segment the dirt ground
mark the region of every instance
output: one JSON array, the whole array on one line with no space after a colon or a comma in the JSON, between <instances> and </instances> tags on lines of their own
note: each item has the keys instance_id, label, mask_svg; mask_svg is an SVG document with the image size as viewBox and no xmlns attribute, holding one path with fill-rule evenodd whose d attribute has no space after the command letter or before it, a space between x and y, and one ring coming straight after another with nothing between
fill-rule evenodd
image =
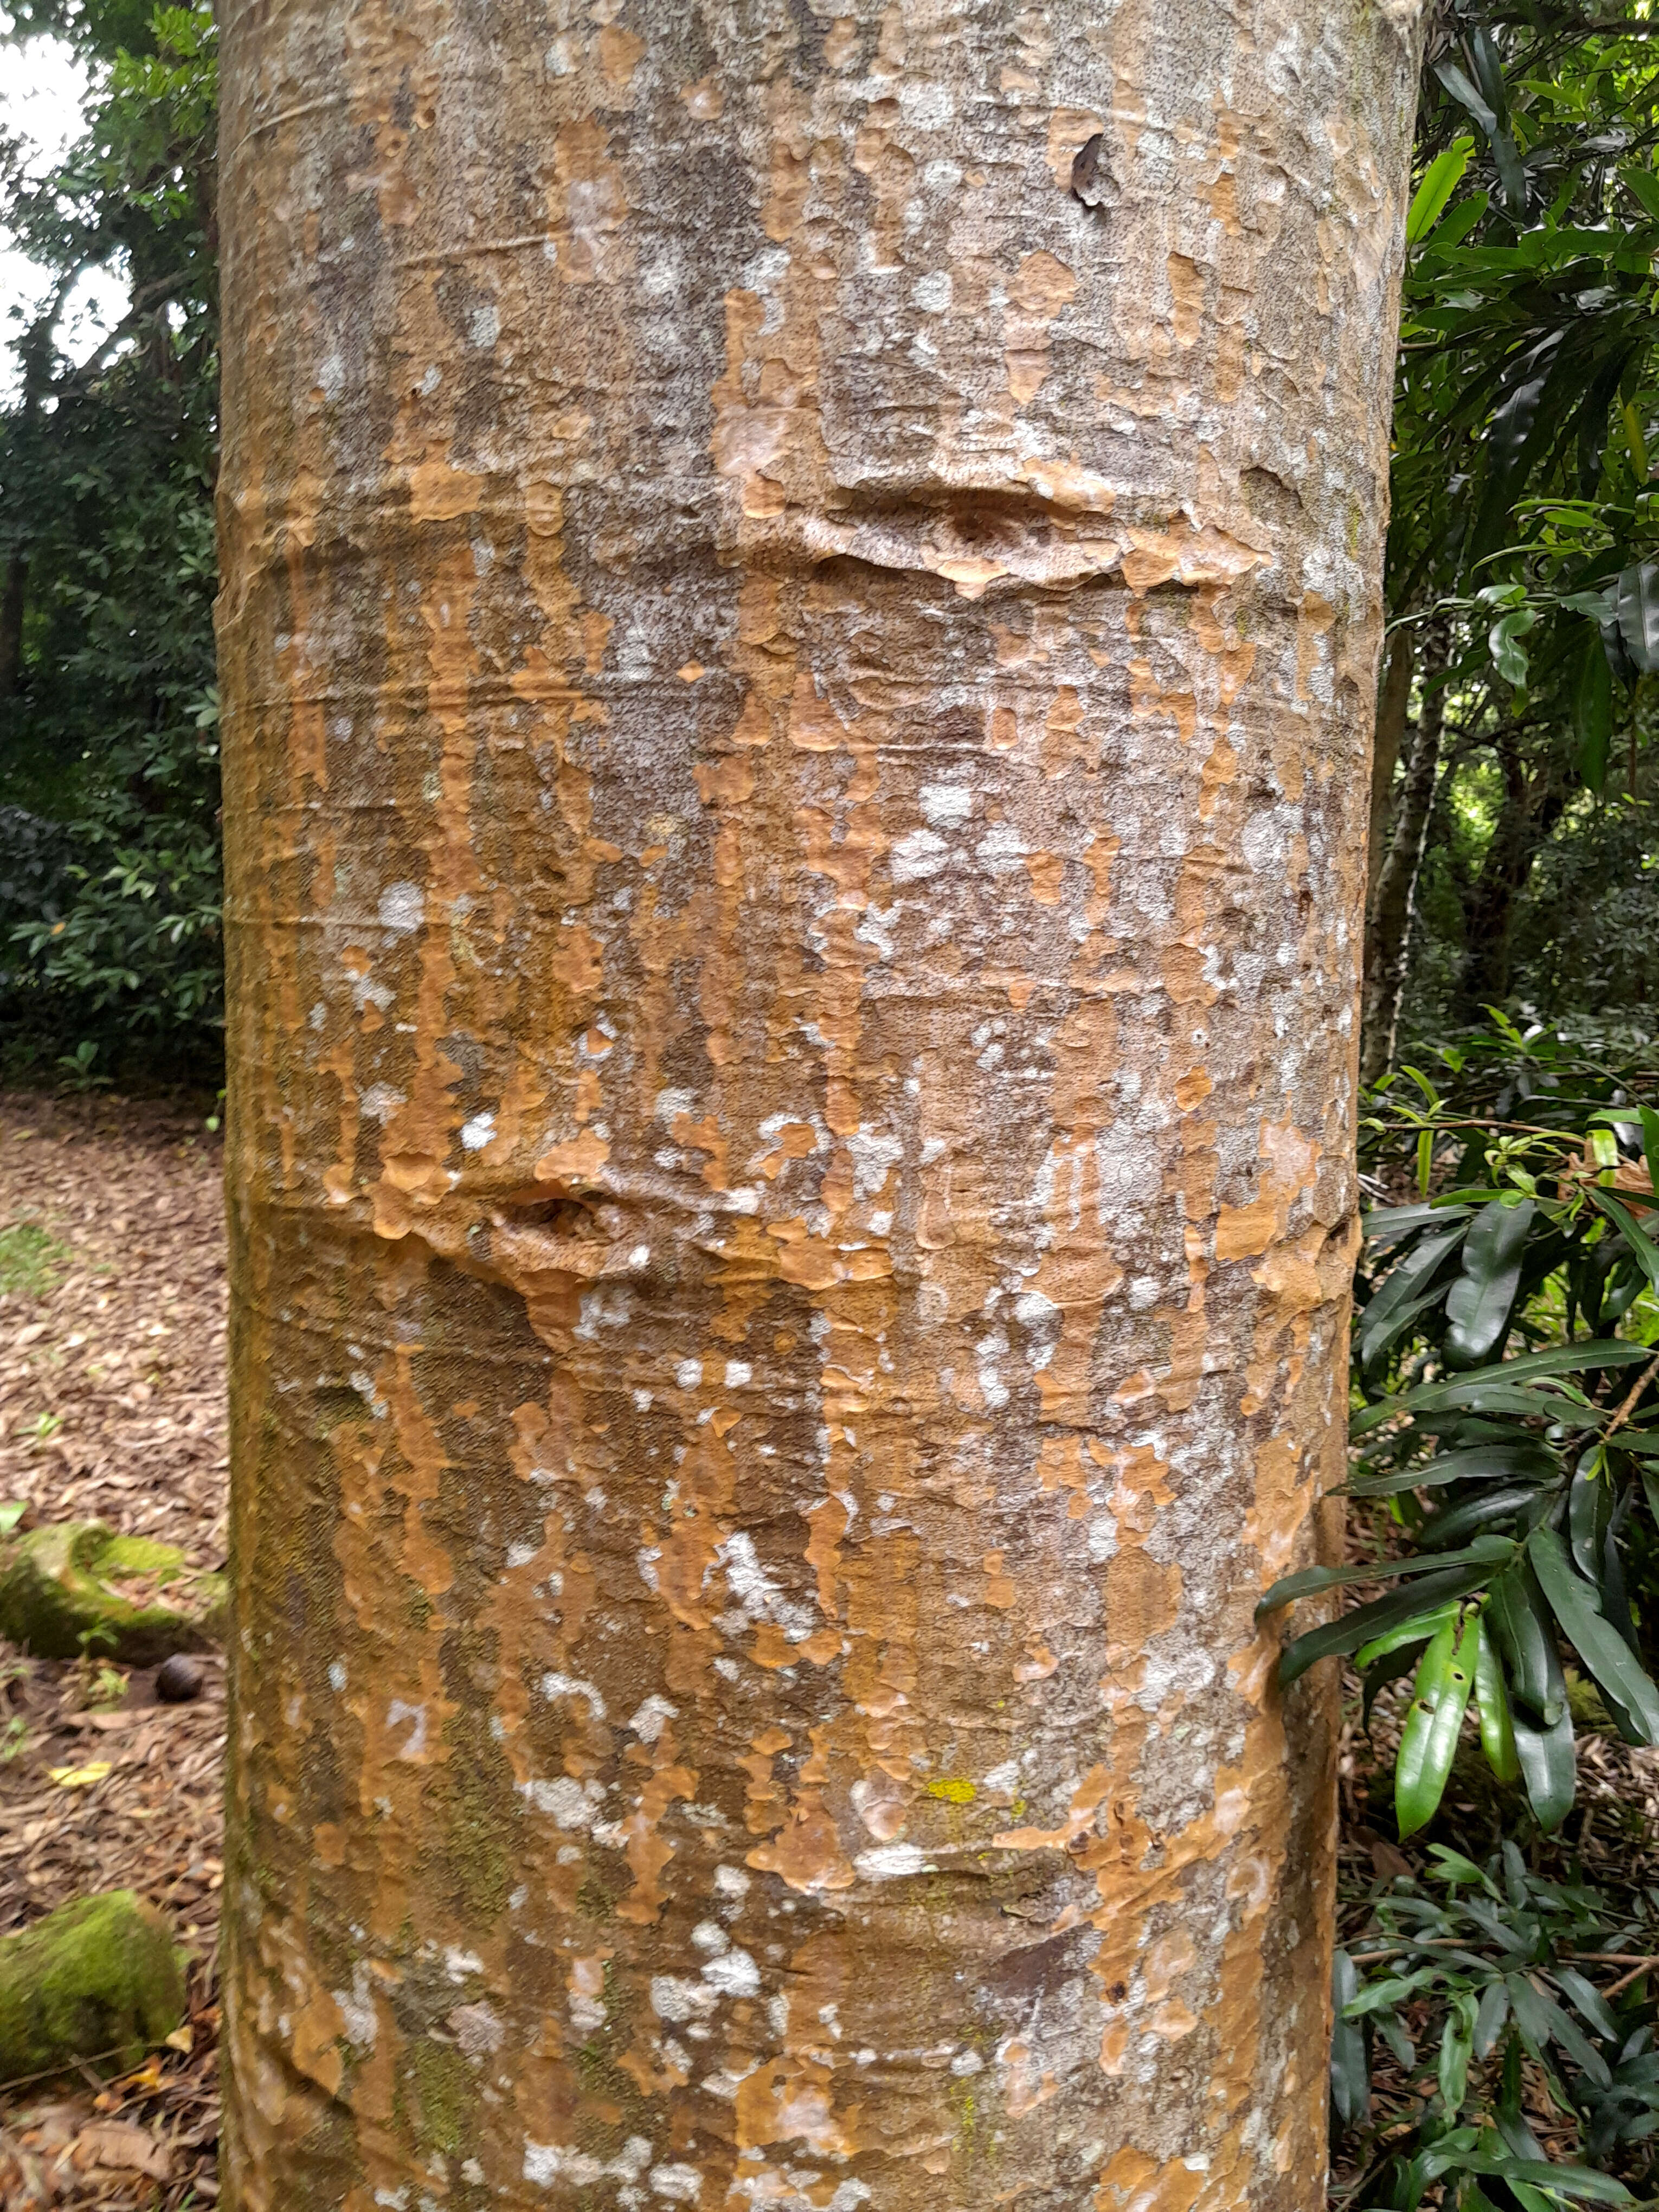
<instances>
[{"instance_id":1,"label":"dirt ground","mask_svg":"<svg viewBox=\"0 0 1659 2212\"><path fill-rule=\"evenodd\" d=\"M0 1502L22 1501L39 1522L88 1519L183 1546L198 1567L222 1565L225 1525L224 1259L217 1146L198 1115L133 1101L0 1096ZM88 2068L82 2087L29 2083L0 2092L0 2205L5 2212L94 2206L175 2212L217 2202L216 1994L214 1966L222 1875L220 1770L224 1735L222 1668L211 1660L199 1699L178 1705L156 1701L152 1673L27 1660L0 1641L0 1935L79 1895L129 1887L167 1912L191 1957L189 2023L137 2072L106 2082Z\"/></svg>"}]
</instances>

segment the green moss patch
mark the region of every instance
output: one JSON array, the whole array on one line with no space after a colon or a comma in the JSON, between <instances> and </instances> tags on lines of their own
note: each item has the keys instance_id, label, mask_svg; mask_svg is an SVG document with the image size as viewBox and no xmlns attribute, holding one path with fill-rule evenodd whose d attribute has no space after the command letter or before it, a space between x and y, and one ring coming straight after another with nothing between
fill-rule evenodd
<instances>
[{"instance_id":1,"label":"green moss patch","mask_svg":"<svg viewBox=\"0 0 1659 2212\"><path fill-rule=\"evenodd\" d=\"M37 1529L0 1547L0 1633L38 1656L72 1659L86 1652L138 1666L153 1665L179 1651L204 1649L216 1643L225 1598L222 1577L193 1573L179 1548L140 1538L120 1536L98 1522L82 1522Z\"/></svg>"},{"instance_id":2,"label":"green moss patch","mask_svg":"<svg viewBox=\"0 0 1659 2212\"><path fill-rule=\"evenodd\" d=\"M178 2027L185 2014L185 1992L180 1962L166 1919L130 1891L117 1891L64 1905L18 1935L0 1939L0 2083L49 2074L80 2061L97 2061L117 2069L131 2065Z\"/></svg>"}]
</instances>

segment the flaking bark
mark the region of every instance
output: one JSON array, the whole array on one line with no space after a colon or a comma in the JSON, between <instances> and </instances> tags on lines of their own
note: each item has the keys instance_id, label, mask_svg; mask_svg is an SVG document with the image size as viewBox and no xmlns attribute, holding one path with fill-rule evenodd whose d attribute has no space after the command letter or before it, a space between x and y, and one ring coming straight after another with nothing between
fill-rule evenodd
<instances>
[{"instance_id":1,"label":"flaking bark","mask_svg":"<svg viewBox=\"0 0 1659 2212\"><path fill-rule=\"evenodd\" d=\"M1391 363L1413 78L1407 6L903 0L831 16L774 4L477 8L458 0L228 0L222 173L227 361L222 624L229 853L236 1606L227 1969L229 2199L247 2212L503 2206L1307 2212L1322 2185L1333 1798L1329 1706L1312 1691L1282 1711L1255 1597L1320 1546L1341 1454L1359 948Z\"/></svg>"}]
</instances>

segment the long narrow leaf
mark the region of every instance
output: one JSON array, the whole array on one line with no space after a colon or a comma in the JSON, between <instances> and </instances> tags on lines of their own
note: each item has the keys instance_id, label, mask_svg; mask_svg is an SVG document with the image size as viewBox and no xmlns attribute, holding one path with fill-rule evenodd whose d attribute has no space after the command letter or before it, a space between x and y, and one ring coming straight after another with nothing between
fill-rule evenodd
<instances>
[{"instance_id":1,"label":"long narrow leaf","mask_svg":"<svg viewBox=\"0 0 1659 2212\"><path fill-rule=\"evenodd\" d=\"M1343 1586L1407 1577L1481 1563L1494 1572L1513 1557L1516 1547L1510 1539L1490 1536L1479 1538L1463 1551L1413 1559L1389 1559L1352 1567L1314 1567L1299 1571L1276 1582L1259 1602L1255 1612L1258 1621L1267 1614L1300 1598Z\"/></svg>"},{"instance_id":2,"label":"long narrow leaf","mask_svg":"<svg viewBox=\"0 0 1659 2212\"><path fill-rule=\"evenodd\" d=\"M1599 1592L1575 1571L1560 1538L1548 1528L1539 1528L1528 1539L1528 1552L1543 1591L1563 1630L1599 1684L1630 1717L1643 1742L1650 1745L1659 1740L1659 1692L1630 1647L1603 1616Z\"/></svg>"},{"instance_id":3,"label":"long narrow leaf","mask_svg":"<svg viewBox=\"0 0 1659 2212\"><path fill-rule=\"evenodd\" d=\"M1418 1674L1413 1701L1404 1728L1396 1761L1395 1802L1399 1833L1402 1841L1426 1824L1437 1809L1449 1772L1474 1680L1479 1633L1478 1618L1461 1625L1455 1619L1438 1632L1428 1647Z\"/></svg>"},{"instance_id":4,"label":"long narrow leaf","mask_svg":"<svg viewBox=\"0 0 1659 2212\"><path fill-rule=\"evenodd\" d=\"M1456 1571L1429 1577L1299 1636L1285 1646L1277 1671L1280 1686L1287 1687L1323 1657L1350 1653L1417 1614L1432 1613L1446 1601L1471 1594L1490 1582L1493 1570L1485 1563Z\"/></svg>"}]
</instances>

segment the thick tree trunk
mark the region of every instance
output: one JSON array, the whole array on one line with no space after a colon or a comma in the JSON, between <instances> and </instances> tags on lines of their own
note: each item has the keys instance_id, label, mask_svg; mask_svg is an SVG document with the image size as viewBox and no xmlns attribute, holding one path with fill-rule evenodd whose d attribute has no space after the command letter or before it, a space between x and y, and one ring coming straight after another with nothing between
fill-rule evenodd
<instances>
[{"instance_id":1,"label":"thick tree trunk","mask_svg":"<svg viewBox=\"0 0 1659 2212\"><path fill-rule=\"evenodd\" d=\"M1505 1001L1510 991L1516 909L1534 865L1565 806L1566 792L1547 770L1536 779L1530 774L1518 733L1507 725L1498 730L1494 742L1505 793L1481 866L1464 899L1465 944L1460 995L1465 1018L1477 1020L1485 1006Z\"/></svg>"},{"instance_id":2,"label":"thick tree trunk","mask_svg":"<svg viewBox=\"0 0 1659 2212\"><path fill-rule=\"evenodd\" d=\"M226 8L224 599L235 1307L234 1721L228 1873L228 2199L248 2212L511 2206L1309 2212L1322 2186L1334 1796L1328 1692L1280 1702L1251 1607L1272 1576L1316 1553L1341 1455L1358 982L1395 285L1414 76L1408 7L895 1L830 20L774 0L575 11L441 0L232 0Z\"/></svg>"},{"instance_id":3,"label":"thick tree trunk","mask_svg":"<svg viewBox=\"0 0 1659 2212\"><path fill-rule=\"evenodd\" d=\"M1419 714L1405 738L1405 769L1395 804L1391 834L1375 881L1366 934L1361 1065L1362 1080L1374 1083L1393 1065L1410 952L1417 891L1437 787L1443 735L1445 688L1426 684ZM1431 678L1443 672L1448 651L1444 637L1432 636L1425 658L1425 677Z\"/></svg>"}]
</instances>

